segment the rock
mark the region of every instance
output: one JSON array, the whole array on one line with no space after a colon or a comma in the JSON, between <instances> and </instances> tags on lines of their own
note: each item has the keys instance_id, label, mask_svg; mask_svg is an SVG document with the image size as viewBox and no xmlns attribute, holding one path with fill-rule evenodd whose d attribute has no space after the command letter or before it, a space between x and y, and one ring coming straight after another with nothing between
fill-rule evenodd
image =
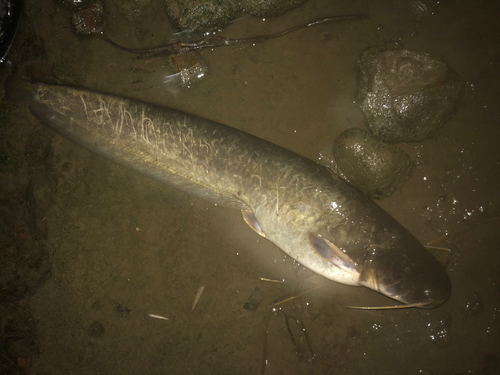
<instances>
[{"instance_id":1,"label":"rock","mask_svg":"<svg viewBox=\"0 0 500 375\"><path fill-rule=\"evenodd\" d=\"M261 288L256 287L247 300L244 305L243 308L249 311L254 312L257 310L264 298L264 293L259 289Z\"/></svg>"},{"instance_id":2,"label":"rock","mask_svg":"<svg viewBox=\"0 0 500 375\"><path fill-rule=\"evenodd\" d=\"M202 79L207 73L208 67L201 62L198 56L191 52L187 52L183 53L177 54L171 56L172 63L177 72L165 78L164 82L171 91L175 92L181 87L189 88L194 84Z\"/></svg>"},{"instance_id":3,"label":"rock","mask_svg":"<svg viewBox=\"0 0 500 375\"><path fill-rule=\"evenodd\" d=\"M377 138L386 142L414 142L421 141L431 136L444 124L454 116L458 109L460 99L463 92L463 83L459 76L445 63L425 54L418 54L396 46L392 47L371 48L362 53L356 64L356 68L358 75L358 87L356 98L364 115L366 125Z\"/></svg>"},{"instance_id":4,"label":"rock","mask_svg":"<svg viewBox=\"0 0 500 375\"><path fill-rule=\"evenodd\" d=\"M405 183L409 180L415 165L407 154L402 150L392 145L377 140L368 132L361 129L353 128L345 131L338 137L334 144L333 152L336 162L342 173L352 184L372 198L378 199L392 195L396 191Z\"/></svg>"},{"instance_id":5,"label":"rock","mask_svg":"<svg viewBox=\"0 0 500 375\"><path fill-rule=\"evenodd\" d=\"M105 24L104 9L100 1L95 1L87 7L80 7L75 9L72 14L71 18L72 24L76 34L85 35L99 34L105 29Z\"/></svg>"},{"instance_id":6,"label":"rock","mask_svg":"<svg viewBox=\"0 0 500 375\"><path fill-rule=\"evenodd\" d=\"M272 17L281 15L292 9L301 5L308 0L276 0L272 1L264 0L240 0L239 3L244 11L255 16L262 17Z\"/></svg>"},{"instance_id":7,"label":"rock","mask_svg":"<svg viewBox=\"0 0 500 375\"><path fill-rule=\"evenodd\" d=\"M175 22L177 27L181 30L190 29L200 29L221 28L225 26L231 21L236 18L240 10L237 0L167 0L167 12L170 18Z\"/></svg>"},{"instance_id":8,"label":"rock","mask_svg":"<svg viewBox=\"0 0 500 375\"><path fill-rule=\"evenodd\" d=\"M223 28L230 22L240 16L243 11L259 17L268 17L277 16L285 13L289 10L301 5L308 0L166 0L168 15L176 24L180 30L191 29Z\"/></svg>"}]
</instances>

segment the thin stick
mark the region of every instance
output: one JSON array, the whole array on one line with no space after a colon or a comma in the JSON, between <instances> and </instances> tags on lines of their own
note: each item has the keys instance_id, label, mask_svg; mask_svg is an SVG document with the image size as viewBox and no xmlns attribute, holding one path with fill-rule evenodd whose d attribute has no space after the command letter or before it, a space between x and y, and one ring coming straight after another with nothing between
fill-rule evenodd
<instances>
[{"instance_id":1,"label":"thin stick","mask_svg":"<svg viewBox=\"0 0 500 375\"><path fill-rule=\"evenodd\" d=\"M345 307L351 309L366 310L385 310L404 309L416 307L419 308L423 306L426 306L422 303L415 303L413 304L403 305L383 306L368 306L364 307L360 306L347 306Z\"/></svg>"},{"instance_id":2,"label":"thin stick","mask_svg":"<svg viewBox=\"0 0 500 375\"><path fill-rule=\"evenodd\" d=\"M166 55L166 56L178 54L200 49L232 46L238 44L242 44L255 43L283 36L304 28L328 22L333 22L368 19L367 14L351 14L353 15L336 16L323 18L299 25L274 34L262 35L246 38L240 38L234 39L221 36L206 36L202 39L190 42L177 42L157 47L142 49L129 48L115 43L105 36L104 39L109 43L115 47L130 53L139 54L138 58L146 58L155 56Z\"/></svg>"},{"instance_id":3,"label":"thin stick","mask_svg":"<svg viewBox=\"0 0 500 375\"><path fill-rule=\"evenodd\" d=\"M268 339L269 323L270 325L271 315L269 314L265 317L264 322L264 330L263 349L262 354L261 371L261 375L264 375L265 373L266 368L268 365L267 359Z\"/></svg>"},{"instance_id":4,"label":"thin stick","mask_svg":"<svg viewBox=\"0 0 500 375\"><path fill-rule=\"evenodd\" d=\"M297 295L287 298L281 301L275 303L270 306L275 307L279 305L284 303L302 296L313 291L321 288L327 285L330 282L326 282L322 284L321 284L306 291Z\"/></svg>"},{"instance_id":5,"label":"thin stick","mask_svg":"<svg viewBox=\"0 0 500 375\"><path fill-rule=\"evenodd\" d=\"M198 290L193 303L192 310L193 311L199 300L205 288L205 286L200 286Z\"/></svg>"},{"instance_id":6,"label":"thin stick","mask_svg":"<svg viewBox=\"0 0 500 375\"><path fill-rule=\"evenodd\" d=\"M271 279L265 278L260 278L261 281L271 282L278 283L285 283L285 281Z\"/></svg>"},{"instance_id":7,"label":"thin stick","mask_svg":"<svg viewBox=\"0 0 500 375\"><path fill-rule=\"evenodd\" d=\"M149 317L157 319L165 320L169 320L169 318L155 314L150 314L152 313L148 314Z\"/></svg>"}]
</instances>

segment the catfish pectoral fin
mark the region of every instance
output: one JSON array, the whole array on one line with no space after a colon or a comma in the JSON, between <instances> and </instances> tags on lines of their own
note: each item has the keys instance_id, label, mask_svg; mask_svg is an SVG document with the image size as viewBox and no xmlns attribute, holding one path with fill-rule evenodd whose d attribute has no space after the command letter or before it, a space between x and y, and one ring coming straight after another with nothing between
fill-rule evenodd
<instances>
[{"instance_id":1,"label":"catfish pectoral fin","mask_svg":"<svg viewBox=\"0 0 500 375\"><path fill-rule=\"evenodd\" d=\"M248 210L242 210L242 215L244 220L250 228L256 232L256 233L265 238L266 238L265 234L263 233L259 224L255 216L252 211Z\"/></svg>"},{"instance_id":2,"label":"catfish pectoral fin","mask_svg":"<svg viewBox=\"0 0 500 375\"><path fill-rule=\"evenodd\" d=\"M309 233L309 241L311 246L314 250L317 255L325 261L333 264L347 273L354 277L358 278L360 274L359 266L345 253L337 246L335 244L328 240L315 233Z\"/></svg>"}]
</instances>

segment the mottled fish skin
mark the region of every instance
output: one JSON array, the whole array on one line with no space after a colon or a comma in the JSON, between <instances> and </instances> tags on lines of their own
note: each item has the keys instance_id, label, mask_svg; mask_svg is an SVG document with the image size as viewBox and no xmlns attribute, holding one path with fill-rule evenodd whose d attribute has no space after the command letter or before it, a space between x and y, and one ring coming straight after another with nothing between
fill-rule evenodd
<instances>
[{"instance_id":1,"label":"mottled fish skin","mask_svg":"<svg viewBox=\"0 0 500 375\"><path fill-rule=\"evenodd\" d=\"M60 134L90 150L162 182L211 201L241 209L247 214L245 220L258 232L304 266L329 279L349 285L363 285L407 304L419 303L419 307L436 307L448 299L451 292L450 280L442 265L400 224L376 204L349 184L325 168L310 160L264 140L225 125L175 110L120 97L62 86L35 84L32 88L30 111L44 124ZM257 224L253 226L248 218L253 218Z\"/></svg>"}]
</instances>

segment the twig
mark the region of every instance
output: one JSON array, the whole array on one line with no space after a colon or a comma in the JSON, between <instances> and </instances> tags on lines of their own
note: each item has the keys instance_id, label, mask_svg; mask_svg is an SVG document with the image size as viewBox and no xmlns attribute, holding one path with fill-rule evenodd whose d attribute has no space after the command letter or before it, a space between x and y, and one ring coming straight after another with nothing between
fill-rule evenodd
<instances>
[{"instance_id":1,"label":"twig","mask_svg":"<svg viewBox=\"0 0 500 375\"><path fill-rule=\"evenodd\" d=\"M279 305L284 303L302 296L309 293L313 291L321 288L329 284L328 280L327 282L323 283L312 288L297 295L289 297L285 299L272 304L271 307L273 307L273 308Z\"/></svg>"},{"instance_id":2,"label":"twig","mask_svg":"<svg viewBox=\"0 0 500 375\"><path fill-rule=\"evenodd\" d=\"M177 42L157 47L142 49L129 48L118 44L114 42L105 36L104 39L109 43L115 47L133 54L139 54L138 58L148 58L163 55L168 56L188 52L195 50L207 48L225 47L240 44L255 43L283 36L304 28L328 22L335 22L368 19L367 14L354 14L352 15L336 16L323 18L299 25L274 34L266 35L262 35L246 38L228 38L221 36L205 36L200 40L189 42Z\"/></svg>"},{"instance_id":3,"label":"twig","mask_svg":"<svg viewBox=\"0 0 500 375\"><path fill-rule=\"evenodd\" d=\"M199 300L205 288L205 286L200 286L195 297L192 307L192 311L193 311Z\"/></svg>"}]
</instances>

